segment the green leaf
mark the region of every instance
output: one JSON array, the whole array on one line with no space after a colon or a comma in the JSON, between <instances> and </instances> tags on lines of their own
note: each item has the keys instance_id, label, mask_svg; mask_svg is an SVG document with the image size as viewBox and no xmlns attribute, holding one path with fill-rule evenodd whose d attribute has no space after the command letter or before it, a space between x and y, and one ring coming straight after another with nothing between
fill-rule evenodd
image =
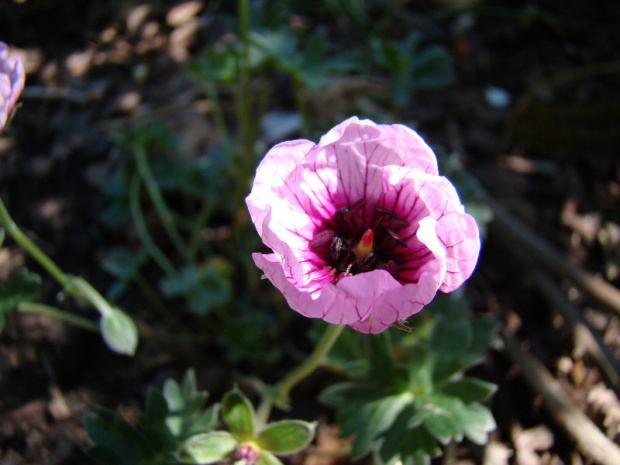
<instances>
[{"instance_id":1,"label":"green leaf","mask_svg":"<svg viewBox=\"0 0 620 465\"><path fill-rule=\"evenodd\" d=\"M118 353L128 355L134 355L138 341L138 332L135 325L129 316L119 309L114 308L112 312L104 314L100 321L100 329L104 340L110 349Z\"/></svg>"},{"instance_id":2,"label":"green leaf","mask_svg":"<svg viewBox=\"0 0 620 465\"><path fill-rule=\"evenodd\" d=\"M417 413L410 421L416 425L420 419L427 431L443 444L447 444L452 438L458 442L462 440L464 429L462 414L465 406L459 399L439 394L431 394L422 397L416 400Z\"/></svg>"},{"instance_id":3,"label":"green leaf","mask_svg":"<svg viewBox=\"0 0 620 465\"><path fill-rule=\"evenodd\" d=\"M375 442L381 433L391 425L402 410L413 401L413 396L408 392L391 395L380 389L373 386L366 386L353 383L343 383L329 388L319 396L322 401L338 406L337 415L343 435L356 434L352 447L351 455L353 459L359 458L376 447Z\"/></svg>"},{"instance_id":4,"label":"green leaf","mask_svg":"<svg viewBox=\"0 0 620 465\"><path fill-rule=\"evenodd\" d=\"M474 403L463 407L462 418L464 425L464 432L468 439L477 444L482 445L486 444L488 441L488 433L496 428L496 423L490 411L484 406L478 403Z\"/></svg>"},{"instance_id":5,"label":"green leaf","mask_svg":"<svg viewBox=\"0 0 620 465\"><path fill-rule=\"evenodd\" d=\"M0 227L0 247L2 246L5 238L5 232L4 228Z\"/></svg>"},{"instance_id":6,"label":"green leaf","mask_svg":"<svg viewBox=\"0 0 620 465\"><path fill-rule=\"evenodd\" d=\"M97 407L94 412L87 412L84 416L85 428L90 438L97 447L94 451L95 455L104 459L104 463L112 463L120 465L133 465L154 457L154 452L144 437L124 419L121 413L112 411L103 407ZM116 456L120 460L112 462Z\"/></svg>"},{"instance_id":7,"label":"green leaf","mask_svg":"<svg viewBox=\"0 0 620 465\"><path fill-rule=\"evenodd\" d=\"M471 349L483 352L491 348L498 350L503 347L503 343L501 337L499 337L498 332L501 325L499 321L490 317L478 316L472 321L472 326L474 334L474 338Z\"/></svg>"},{"instance_id":8,"label":"green leaf","mask_svg":"<svg viewBox=\"0 0 620 465\"><path fill-rule=\"evenodd\" d=\"M233 434L242 441L254 438L255 426L255 414L253 406L247 398L238 390L235 389L225 394L222 403L222 412L223 418Z\"/></svg>"},{"instance_id":9,"label":"green leaf","mask_svg":"<svg viewBox=\"0 0 620 465\"><path fill-rule=\"evenodd\" d=\"M24 301L35 300L38 296L41 283L41 279L39 275L35 273L31 273L25 268L18 268L9 278L7 282L0 281L0 313L14 310L19 302Z\"/></svg>"},{"instance_id":10,"label":"green leaf","mask_svg":"<svg viewBox=\"0 0 620 465\"><path fill-rule=\"evenodd\" d=\"M275 456L269 452L262 450L260 453L255 465L283 465L283 463Z\"/></svg>"},{"instance_id":11,"label":"green leaf","mask_svg":"<svg viewBox=\"0 0 620 465\"><path fill-rule=\"evenodd\" d=\"M448 380L454 375L470 368L484 361L484 354L479 352L465 352L461 354L451 355L438 355L434 361L432 371L432 379L435 384L440 384Z\"/></svg>"},{"instance_id":12,"label":"green leaf","mask_svg":"<svg viewBox=\"0 0 620 465\"><path fill-rule=\"evenodd\" d=\"M409 388L416 396L424 394L430 391L433 386L431 377L432 369L431 356L428 347L424 344L416 344L411 350L408 358L407 369L408 367Z\"/></svg>"},{"instance_id":13,"label":"green leaf","mask_svg":"<svg viewBox=\"0 0 620 465\"><path fill-rule=\"evenodd\" d=\"M308 446L313 439L315 434L316 424L297 420L285 420L279 422L271 423L264 429L257 434L256 441L257 445L263 450L280 455L293 453L301 450Z\"/></svg>"},{"instance_id":14,"label":"green leaf","mask_svg":"<svg viewBox=\"0 0 620 465\"><path fill-rule=\"evenodd\" d=\"M463 353L472 342L474 334L471 322L465 319L455 320L447 318L442 315L438 315L435 319L433 330L429 342L431 351L449 355Z\"/></svg>"},{"instance_id":15,"label":"green leaf","mask_svg":"<svg viewBox=\"0 0 620 465\"><path fill-rule=\"evenodd\" d=\"M141 267L146 261L148 255L144 249L142 249L137 253L132 253L127 249L122 247L118 247L111 250L106 258L102 263L103 269L115 277L122 280L128 280L133 278Z\"/></svg>"},{"instance_id":16,"label":"green leaf","mask_svg":"<svg viewBox=\"0 0 620 465\"><path fill-rule=\"evenodd\" d=\"M165 398L159 390L149 386L144 413L139 417L139 425L145 437L151 446L159 452L166 452L173 451L176 447L176 442L166 424L166 420L169 413L168 407Z\"/></svg>"},{"instance_id":17,"label":"green leaf","mask_svg":"<svg viewBox=\"0 0 620 465\"><path fill-rule=\"evenodd\" d=\"M238 440L234 436L227 432L223 431L204 433L192 436L185 441L176 453L177 458L183 462L194 463L206 463L218 461L223 461L234 452L238 444Z\"/></svg>"},{"instance_id":18,"label":"green leaf","mask_svg":"<svg viewBox=\"0 0 620 465\"><path fill-rule=\"evenodd\" d=\"M186 298L190 311L199 315L206 315L213 306L222 304L228 301L231 296L232 286L230 278L231 270L229 263L223 259L213 257L209 262L200 268L186 266L178 275L164 278L161 283L161 288L165 295L169 297L182 296Z\"/></svg>"},{"instance_id":19,"label":"green leaf","mask_svg":"<svg viewBox=\"0 0 620 465\"><path fill-rule=\"evenodd\" d=\"M378 465L396 464L400 460L403 464L412 465L422 464L426 465L430 464L430 458L441 454L441 450L438 446L434 438L421 426L409 426L410 419L414 414L415 410L413 406L408 406L401 413L388 430L382 434L380 448L373 454Z\"/></svg>"},{"instance_id":20,"label":"green leaf","mask_svg":"<svg viewBox=\"0 0 620 465\"><path fill-rule=\"evenodd\" d=\"M477 378L471 377L464 377L457 381L445 384L438 389L444 394L459 398L461 400L466 404L484 400L491 396L496 391L497 387L495 384L487 382Z\"/></svg>"},{"instance_id":21,"label":"green leaf","mask_svg":"<svg viewBox=\"0 0 620 465\"><path fill-rule=\"evenodd\" d=\"M421 50L414 59L410 63L410 67L408 73L411 79L411 85L413 90L428 89L436 89L448 86L454 82L455 78L452 57L443 46L436 45L431 45Z\"/></svg>"},{"instance_id":22,"label":"green leaf","mask_svg":"<svg viewBox=\"0 0 620 465\"><path fill-rule=\"evenodd\" d=\"M204 410L202 410L208 396L208 392L198 390L194 370L188 369L180 386L174 379L168 379L164 382L163 395L165 399L170 413L166 420L166 424L172 434L177 438L181 440L199 433L209 432L217 419L219 405L215 404Z\"/></svg>"}]
</instances>

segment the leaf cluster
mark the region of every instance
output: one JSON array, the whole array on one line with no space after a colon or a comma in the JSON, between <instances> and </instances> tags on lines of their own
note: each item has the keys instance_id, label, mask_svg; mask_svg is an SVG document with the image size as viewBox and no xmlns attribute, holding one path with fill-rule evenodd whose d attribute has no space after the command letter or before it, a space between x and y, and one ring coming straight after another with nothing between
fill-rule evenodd
<instances>
[{"instance_id":1,"label":"leaf cluster","mask_svg":"<svg viewBox=\"0 0 620 465\"><path fill-rule=\"evenodd\" d=\"M205 409L205 403L209 394L197 389L195 374L191 369L186 374L181 384L172 379L166 379L162 392L153 386L148 389L144 412L140 415L137 426L131 425L123 416L120 411L113 411L100 406L93 412L87 412L84 416L85 428L94 445L86 450L87 454L99 463L106 465L158 465L178 463L175 457L176 452L184 441L196 434L211 431L217 420L220 405L216 403Z\"/></svg>"},{"instance_id":2,"label":"leaf cluster","mask_svg":"<svg viewBox=\"0 0 620 465\"><path fill-rule=\"evenodd\" d=\"M496 322L482 317L468 318L468 304L464 299L441 295L425 312L433 314L431 325L421 326L419 334L403 336L397 343L387 340L387 333L371 339L366 349L370 362L367 366L347 365L346 369L355 368L350 373L355 380L336 384L326 389L320 396L321 401L336 408L342 435L356 434L352 446L353 459L372 453L377 465L392 465L400 461L406 465L429 464L432 457L441 454L440 444L466 439L478 444L486 443L489 431L495 429L495 422L489 410L481 403L497 389L494 384L463 374L467 369L483 361L486 349L499 345Z\"/></svg>"},{"instance_id":3,"label":"leaf cluster","mask_svg":"<svg viewBox=\"0 0 620 465\"><path fill-rule=\"evenodd\" d=\"M286 420L263 425L258 423L254 408L248 399L238 390L234 389L225 394L221 403L215 403L205 408L208 393L197 389L195 374L189 369L181 384L172 379L165 380L163 392L151 386L148 391L144 412L140 415L136 426L130 424L119 410L115 412L100 406L93 412L85 413L84 420L86 430L94 445L85 451L91 458L104 465L159 465L183 463L204 463L244 459L248 465L282 465L276 455L286 455L300 451L308 445L314 437L315 424L297 420ZM256 452L254 457L238 456L240 451L249 449ZM223 423L219 422L220 411ZM220 426L228 429L215 429Z\"/></svg>"}]
</instances>

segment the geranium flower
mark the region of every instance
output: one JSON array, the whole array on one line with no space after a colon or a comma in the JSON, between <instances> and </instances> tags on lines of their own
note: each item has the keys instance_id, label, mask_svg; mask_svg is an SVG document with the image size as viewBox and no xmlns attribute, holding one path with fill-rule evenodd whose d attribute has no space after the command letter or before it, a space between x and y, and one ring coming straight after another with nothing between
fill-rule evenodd
<instances>
[{"instance_id":1,"label":"geranium flower","mask_svg":"<svg viewBox=\"0 0 620 465\"><path fill-rule=\"evenodd\" d=\"M11 112L17 101L17 100L23 89L25 80L25 74L23 64L18 56L10 56L9 51L9 47L4 43L0 41L0 133L4 127Z\"/></svg>"},{"instance_id":2,"label":"geranium flower","mask_svg":"<svg viewBox=\"0 0 620 465\"><path fill-rule=\"evenodd\" d=\"M259 165L251 192L246 200L252 220L264 243L274 251L270 254L255 253L252 258L266 276L283 294L291 308L307 317L320 318L330 323L346 324L363 333L380 333L392 325L403 326L403 320L419 311L432 300L437 291L450 292L459 287L471 274L476 264L480 248L479 232L475 220L465 212L454 187L446 178L439 176L435 155L417 133L402 125L382 125L352 117L332 129L316 144L307 140L286 141L273 147Z\"/></svg>"}]
</instances>

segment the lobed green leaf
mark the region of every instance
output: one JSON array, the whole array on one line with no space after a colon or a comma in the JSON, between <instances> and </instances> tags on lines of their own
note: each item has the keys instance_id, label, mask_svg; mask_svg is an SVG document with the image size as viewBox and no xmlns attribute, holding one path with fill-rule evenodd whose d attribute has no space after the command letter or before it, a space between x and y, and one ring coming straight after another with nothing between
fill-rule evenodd
<instances>
[{"instance_id":1,"label":"lobed green leaf","mask_svg":"<svg viewBox=\"0 0 620 465\"><path fill-rule=\"evenodd\" d=\"M86 451L95 458L109 465L134 465L154 457L154 451L150 446L144 436L140 433L124 419L121 413L112 411L103 407L97 407L94 412L87 412L84 416L84 422L86 430L91 440L97 445Z\"/></svg>"},{"instance_id":2,"label":"lobed green leaf","mask_svg":"<svg viewBox=\"0 0 620 465\"><path fill-rule=\"evenodd\" d=\"M448 395L453 396L458 398L466 404L484 400L491 396L496 391L497 387L495 384L476 378L466 376L457 381L448 383L438 388L442 393Z\"/></svg>"}]
</instances>

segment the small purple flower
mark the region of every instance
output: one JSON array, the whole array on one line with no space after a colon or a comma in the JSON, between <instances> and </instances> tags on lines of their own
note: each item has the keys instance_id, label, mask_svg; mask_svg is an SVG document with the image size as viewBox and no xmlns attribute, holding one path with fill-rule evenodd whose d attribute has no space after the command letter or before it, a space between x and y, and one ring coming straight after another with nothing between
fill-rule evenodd
<instances>
[{"instance_id":1,"label":"small purple flower","mask_svg":"<svg viewBox=\"0 0 620 465\"><path fill-rule=\"evenodd\" d=\"M0 41L0 133L2 131L12 110L16 103L19 96L23 89L25 80L25 72L21 59L17 56L10 56L9 51L9 47L4 43Z\"/></svg>"},{"instance_id":2,"label":"small purple flower","mask_svg":"<svg viewBox=\"0 0 620 465\"><path fill-rule=\"evenodd\" d=\"M378 333L418 312L433 299L437 291L450 292L459 287L473 272L480 250L479 232L475 220L465 212L454 187L446 178L439 176L435 155L417 133L402 125L382 125L352 117L332 129L316 144L307 140L286 141L273 147L259 165L251 192L246 200L252 220L264 243L274 251L270 254L253 253L255 263L282 293L291 307L304 316L323 319L329 323L346 324L363 333Z\"/></svg>"}]
</instances>

